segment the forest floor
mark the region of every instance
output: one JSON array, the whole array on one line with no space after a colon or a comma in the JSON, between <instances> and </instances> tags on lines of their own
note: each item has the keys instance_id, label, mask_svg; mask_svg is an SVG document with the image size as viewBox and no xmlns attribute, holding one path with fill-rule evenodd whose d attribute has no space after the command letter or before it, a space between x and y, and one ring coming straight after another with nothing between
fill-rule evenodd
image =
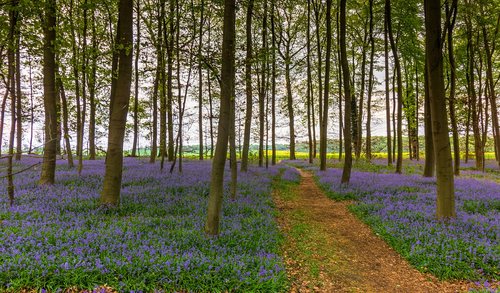
<instances>
[{"instance_id":1,"label":"forest floor","mask_svg":"<svg viewBox=\"0 0 500 293\"><path fill-rule=\"evenodd\" d=\"M429 274L422 273L411 267L409 263L380 238L365 224L348 211L349 201L333 201L319 188L310 172L300 170L301 180L300 185L290 186L276 191L274 198L279 211L278 222L286 237L283 248L283 253L290 281L290 292L466 292L473 287L474 283L441 281Z\"/></svg>"}]
</instances>

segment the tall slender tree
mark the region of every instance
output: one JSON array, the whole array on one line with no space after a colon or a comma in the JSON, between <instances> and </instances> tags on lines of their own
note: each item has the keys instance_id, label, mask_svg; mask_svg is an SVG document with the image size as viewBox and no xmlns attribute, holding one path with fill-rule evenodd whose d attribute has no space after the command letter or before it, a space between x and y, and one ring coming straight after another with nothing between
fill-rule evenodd
<instances>
[{"instance_id":1,"label":"tall slender tree","mask_svg":"<svg viewBox=\"0 0 500 293\"><path fill-rule=\"evenodd\" d=\"M390 0L385 0L385 16L387 27L387 32L389 37L392 53L394 60L395 73L397 85L397 129L396 133L397 139L397 152L396 169L396 173L402 173L403 140L402 139L402 111L403 97L402 90L401 69L398 51L397 49L395 40L393 36L392 26L391 5Z\"/></svg>"},{"instance_id":2,"label":"tall slender tree","mask_svg":"<svg viewBox=\"0 0 500 293\"><path fill-rule=\"evenodd\" d=\"M219 225L222 205L224 170L227 153L228 140L231 124L230 118L231 106L231 100L233 97L235 73L235 35L236 9L235 0L224 0L224 16L223 33L222 56L221 85L220 114L218 128L217 144L213 161L208 205L207 218L205 225L205 232L209 235L219 235Z\"/></svg>"},{"instance_id":3,"label":"tall slender tree","mask_svg":"<svg viewBox=\"0 0 500 293\"><path fill-rule=\"evenodd\" d=\"M454 165L454 174L458 176L460 173L460 154L459 139L457 121L455 106L456 92L456 68L454 50L453 33L455 25L458 6L458 0L452 0L451 7L450 6L449 1L445 1L446 13L446 21L445 25L447 33L447 42L448 56L450 71L450 85L448 101L449 101L450 122L452 130Z\"/></svg>"},{"instance_id":4,"label":"tall slender tree","mask_svg":"<svg viewBox=\"0 0 500 293\"><path fill-rule=\"evenodd\" d=\"M339 20L340 24L340 52L343 80L345 104L344 113L344 131L345 153L345 157L341 181L341 183L349 183L351 174L352 164L352 145L351 122L351 98L350 75L347 57L346 44L346 0L340 0L340 15Z\"/></svg>"},{"instance_id":5,"label":"tall slender tree","mask_svg":"<svg viewBox=\"0 0 500 293\"><path fill-rule=\"evenodd\" d=\"M57 144L57 107L56 76L55 71L56 67L55 56L56 28L56 0L46 0L44 4L44 23L43 28L44 34L43 57L43 69L45 124L45 133L44 152L41 175L39 184L53 184L55 180L56 152Z\"/></svg>"},{"instance_id":6,"label":"tall slender tree","mask_svg":"<svg viewBox=\"0 0 500 293\"><path fill-rule=\"evenodd\" d=\"M201 0L200 7L200 13L199 32L198 39L199 43L198 50L198 91L199 89L198 96L198 119L199 129L198 127L199 135L199 160L204 160L204 152L203 129L203 74L202 59L203 37L204 30L203 29L205 20L204 16L204 12L205 6L204 0Z\"/></svg>"},{"instance_id":7,"label":"tall slender tree","mask_svg":"<svg viewBox=\"0 0 500 293\"><path fill-rule=\"evenodd\" d=\"M388 166L392 166L393 161L392 150L391 127L390 97L389 76L389 55L388 28L387 17L384 17L384 43L385 77L385 95L386 117L386 131L387 135L386 136L387 142Z\"/></svg>"},{"instance_id":8,"label":"tall slender tree","mask_svg":"<svg viewBox=\"0 0 500 293\"><path fill-rule=\"evenodd\" d=\"M245 84L246 104L245 123L243 143L243 150L241 164L241 171L246 172L248 168L248 163L250 140L250 132L251 128L253 103L252 84L252 53L252 24L254 1L252 0L248 0L247 6L246 17L246 46L245 69Z\"/></svg>"},{"instance_id":9,"label":"tall slender tree","mask_svg":"<svg viewBox=\"0 0 500 293\"><path fill-rule=\"evenodd\" d=\"M139 62L140 52L141 30L140 19L141 11L140 6L140 1L136 1L136 24L135 22L136 30L136 37L134 65L134 102L133 111L134 109L133 118L133 136L132 155L133 157L137 156L137 152L139 140L139 119L138 115L139 109Z\"/></svg>"},{"instance_id":10,"label":"tall slender tree","mask_svg":"<svg viewBox=\"0 0 500 293\"><path fill-rule=\"evenodd\" d=\"M115 96L110 98L112 102L109 122L107 155L103 187L100 200L102 205L113 207L119 205L120 199L120 192L122 177L123 155L123 145L125 130L126 119L128 110L131 88L132 64L133 20L133 0L119 0L119 13L116 42L114 50L114 54L118 54L118 75L114 84L116 88L113 92Z\"/></svg>"},{"instance_id":11,"label":"tall slender tree","mask_svg":"<svg viewBox=\"0 0 500 293\"><path fill-rule=\"evenodd\" d=\"M454 179L450 143L448 133L448 124L446 111L445 92L443 74L443 61L442 50L441 27L441 0L424 0L426 37L425 47L429 88L430 108L431 112L434 153L436 161L437 185L437 204L436 215L438 219L454 217L455 213Z\"/></svg>"},{"instance_id":12,"label":"tall slender tree","mask_svg":"<svg viewBox=\"0 0 500 293\"><path fill-rule=\"evenodd\" d=\"M324 95L323 98L323 109L322 120L320 126L320 170L325 171L326 169L327 137L328 113L329 97L330 83L329 81L330 77L331 49L332 45L331 12L332 0L327 0L326 5L326 25L327 43L326 50L325 73ZM344 37L344 43L345 41L345 35Z\"/></svg>"},{"instance_id":13,"label":"tall slender tree","mask_svg":"<svg viewBox=\"0 0 500 293\"><path fill-rule=\"evenodd\" d=\"M371 109L373 88L374 78L374 67L375 45L375 39L373 35L373 26L374 28L373 19L373 5L374 0L369 0L369 37L370 49L369 72L368 81L367 104L367 110L366 133L366 159L370 161L372 156L371 139L371 114L372 116Z\"/></svg>"}]
</instances>

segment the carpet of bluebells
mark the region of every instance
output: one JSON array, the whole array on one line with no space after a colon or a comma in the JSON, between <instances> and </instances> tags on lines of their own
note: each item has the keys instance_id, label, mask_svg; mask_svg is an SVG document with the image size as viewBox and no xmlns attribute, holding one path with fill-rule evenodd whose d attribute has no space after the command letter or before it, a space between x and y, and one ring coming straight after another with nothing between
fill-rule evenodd
<instances>
[{"instance_id":1,"label":"carpet of bluebells","mask_svg":"<svg viewBox=\"0 0 500 293\"><path fill-rule=\"evenodd\" d=\"M298 181L298 175L291 167L280 166L267 169L252 167L247 174L239 177L239 193L236 201L225 197L220 237L209 238L203 233L208 197L208 186L211 166L210 162L186 161L183 174L168 172L168 167L161 173L158 166L137 159L125 158L121 208L114 210L104 209L99 207L99 195L104 173L104 161L85 161L82 175L78 176L75 169L69 169L64 161L58 161L55 186L37 186L40 170L31 170L15 176L16 202L12 208L8 208L5 179L0 179L0 283L0 289L17 290L21 288L35 288L53 291L74 286L85 289L91 289L106 284L120 291L211 291L284 291L287 286L286 273L279 252L281 237L274 218L275 214L270 194L272 179L283 174L283 180ZM19 169L42 160L38 158L25 158L14 167Z\"/></svg>"},{"instance_id":2,"label":"carpet of bluebells","mask_svg":"<svg viewBox=\"0 0 500 293\"><path fill-rule=\"evenodd\" d=\"M319 184L329 196L337 200L351 199L356 201L350 208L354 213L371 226L374 231L381 236L416 267L420 270L430 272L442 279L465 279L477 281L498 281L500 276L500 185L490 180L459 177L455 179L457 217L447 222L437 220L435 216L436 204L436 178L425 178L415 171L421 169L421 165L413 164L410 168L414 174L402 175L382 171L374 172L353 171L349 185L340 185L342 170L338 168L332 168L322 172L316 167L307 166L303 163L294 162L315 172Z\"/></svg>"}]
</instances>

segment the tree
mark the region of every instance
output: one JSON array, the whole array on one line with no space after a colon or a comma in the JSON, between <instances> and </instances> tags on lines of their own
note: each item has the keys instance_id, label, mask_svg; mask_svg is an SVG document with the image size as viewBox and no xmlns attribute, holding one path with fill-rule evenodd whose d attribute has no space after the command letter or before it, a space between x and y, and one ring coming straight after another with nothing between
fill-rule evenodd
<instances>
[{"instance_id":1,"label":"tree","mask_svg":"<svg viewBox=\"0 0 500 293\"><path fill-rule=\"evenodd\" d=\"M135 77L134 86L134 95L133 132L133 138L132 155L133 157L137 156L137 152L139 137L139 130L138 132L139 124L139 120L138 116L139 108L139 67L140 45L141 38L140 13L141 12L140 5L140 1L136 1L136 38L134 68Z\"/></svg>"},{"instance_id":2,"label":"tree","mask_svg":"<svg viewBox=\"0 0 500 293\"><path fill-rule=\"evenodd\" d=\"M341 183L349 183L352 166L352 145L351 122L351 99L350 76L346 48L346 0L340 0L340 52L342 71L345 102L344 115L344 128L345 158L341 181Z\"/></svg>"},{"instance_id":3,"label":"tree","mask_svg":"<svg viewBox=\"0 0 500 293\"><path fill-rule=\"evenodd\" d=\"M373 74L374 68L375 43L373 33L373 4L374 0L369 0L369 33L370 53L368 85L367 102L367 110L366 133L366 159L371 160L372 153L371 142L371 111L372 97L374 78Z\"/></svg>"},{"instance_id":4,"label":"tree","mask_svg":"<svg viewBox=\"0 0 500 293\"><path fill-rule=\"evenodd\" d=\"M396 169L396 173L402 174L402 152L403 148L402 141L402 98L403 100L402 92L401 69L399 57L398 52L395 41L393 36L392 27L391 8L391 4L390 0L385 0L385 16L387 27L387 31L389 38L393 56L394 60L396 78L397 82L397 93L398 97L397 102L397 152Z\"/></svg>"},{"instance_id":5,"label":"tree","mask_svg":"<svg viewBox=\"0 0 500 293\"><path fill-rule=\"evenodd\" d=\"M446 10L446 21L445 25L447 33L447 41L448 55L450 70L450 79L449 102L450 122L452 129L453 144L454 162L454 174L458 176L460 173L460 154L458 130L455 106L456 84L456 68L454 52L453 35L453 30L455 26L457 11L458 0L452 0L451 8L447 0L445 4Z\"/></svg>"},{"instance_id":6,"label":"tree","mask_svg":"<svg viewBox=\"0 0 500 293\"><path fill-rule=\"evenodd\" d=\"M455 213L454 181L450 143L448 135L448 124L446 112L444 81L443 76L443 62L441 32L441 0L424 0L425 11L426 47L426 58L429 89L429 95L432 125L432 134L434 146L434 153L436 161L437 185L437 206L436 215L438 219L454 217Z\"/></svg>"},{"instance_id":7,"label":"tree","mask_svg":"<svg viewBox=\"0 0 500 293\"><path fill-rule=\"evenodd\" d=\"M43 27L44 33L43 58L43 70L45 123L44 122L45 132L44 152L41 175L39 183L43 185L46 184L53 184L55 181L55 174L57 143L57 105L56 76L55 71L56 67L55 56L56 28L56 0L46 0L44 6L44 23Z\"/></svg>"},{"instance_id":8,"label":"tree","mask_svg":"<svg viewBox=\"0 0 500 293\"><path fill-rule=\"evenodd\" d=\"M208 205L207 218L205 225L205 232L209 235L219 235L219 224L221 212L223 191L224 170L227 153L227 148L229 135L231 124L230 118L231 106L231 100L233 97L235 73L235 25L236 19L235 6L235 0L224 0L224 17L223 34L222 57L221 84L220 114L219 118L217 142L216 147L215 154L212 165L212 170Z\"/></svg>"},{"instance_id":9,"label":"tree","mask_svg":"<svg viewBox=\"0 0 500 293\"><path fill-rule=\"evenodd\" d=\"M331 0L327 0L326 5L326 21L327 45L326 50L325 73L325 82L323 102L323 111L322 120L320 126L320 170L325 171L326 169L327 138L328 104L330 85L329 78L330 80L330 69L331 49L332 43L331 39L332 34L331 23L331 10L332 2ZM344 22L345 20L345 14L344 16ZM344 43L345 41L345 35L344 37Z\"/></svg>"},{"instance_id":10,"label":"tree","mask_svg":"<svg viewBox=\"0 0 500 293\"><path fill-rule=\"evenodd\" d=\"M248 0L247 6L246 19L246 46L245 69L245 84L246 104L245 123L243 143L243 150L241 164L241 171L245 173L248 169L248 161L250 141L250 131L252 119L253 100L252 91L252 62L253 64L252 55L252 28L253 8L254 4L253 0Z\"/></svg>"},{"instance_id":11,"label":"tree","mask_svg":"<svg viewBox=\"0 0 500 293\"><path fill-rule=\"evenodd\" d=\"M120 0L119 5L119 13L116 42L114 52L117 56L118 64L118 74L116 78L114 94L111 98L111 107L109 119L107 155L105 173L102 192L100 201L102 205L113 207L119 205L122 176L123 156L123 144L126 120L128 109L131 89L132 61L132 52L133 32L132 28L133 22L133 0Z\"/></svg>"}]
</instances>

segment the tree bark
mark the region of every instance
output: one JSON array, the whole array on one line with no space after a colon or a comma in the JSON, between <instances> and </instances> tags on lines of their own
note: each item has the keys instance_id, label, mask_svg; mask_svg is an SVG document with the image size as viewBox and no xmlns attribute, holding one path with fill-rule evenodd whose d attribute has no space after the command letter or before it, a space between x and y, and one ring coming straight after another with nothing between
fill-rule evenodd
<instances>
[{"instance_id":1,"label":"tree bark","mask_svg":"<svg viewBox=\"0 0 500 293\"><path fill-rule=\"evenodd\" d=\"M139 122L138 114L139 108L139 67L140 45L141 36L140 15L140 1L136 1L136 24L135 22L136 30L136 39L134 65L135 80L134 89L134 102L133 125L133 143L131 156L136 157L137 155L137 151L139 139L139 130L138 132Z\"/></svg>"},{"instance_id":2,"label":"tree bark","mask_svg":"<svg viewBox=\"0 0 500 293\"><path fill-rule=\"evenodd\" d=\"M307 19L306 42L306 47L307 51L306 55L307 77L307 93L306 97L307 117L308 146L309 153L308 154L309 163L312 164L314 156L313 147L312 123L311 119L312 95L311 90L312 92L312 85L311 62L311 48L310 41L311 43L310 32L311 3L311 0L307 0Z\"/></svg>"},{"instance_id":3,"label":"tree bark","mask_svg":"<svg viewBox=\"0 0 500 293\"><path fill-rule=\"evenodd\" d=\"M487 85L488 95L491 107L492 128L493 132L494 146L495 154L498 165L500 166L500 130L497 105L497 99L495 90L495 86L496 82L494 81L493 72L493 56L495 45L496 43L490 44L485 24L483 22L482 27L482 32L486 57L486 71ZM495 40L500 26L500 16L498 16L495 32L491 40ZM481 14L484 15L484 11L481 5Z\"/></svg>"},{"instance_id":4,"label":"tree bark","mask_svg":"<svg viewBox=\"0 0 500 293\"><path fill-rule=\"evenodd\" d=\"M44 8L45 12L43 31L44 29L43 71L45 122L45 133L44 152L41 175L39 183L42 185L47 184L53 184L55 181L55 176L57 139L57 109L56 102L57 98L55 78L56 78L55 70L56 66L55 57L56 25L56 0L46 0Z\"/></svg>"},{"instance_id":5,"label":"tree bark","mask_svg":"<svg viewBox=\"0 0 500 293\"><path fill-rule=\"evenodd\" d=\"M228 140L231 124L230 118L231 106L231 99L233 98L235 71L235 9L235 0L224 0L224 7L223 41L222 50L221 90L220 111L218 129L217 145L216 147L215 156L213 160L210 187L207 216L207 220L205 226L205 233L209 235L219 235L219 225L222 205L224 170L227 153Z\"/></svg>"},{"instance_id":6,"label":"tree bark","mask_svg":"<svg viewBox=\"0 0 500 293\"><path fill-rule=\"evenodd\" d=\"M443 75L443 59L441 50L442 46L441 33L441 0L434 1L424 0L425 12L426 43L426 56L428 75L430 102L434 148L434 153L436 160L437 186L437 204L436 215L438 219L443 219L455 217L454 177L453 172L450 143L448 135L448 126Z\"/></svg>"},{"instance_id":7,"label":"tree bark","mask_svg":"<svg viewBox=\"0 0 500 293\"><path fill-rule=\"evenodd\" d=\"M167 98L166 102L167 116L168 144L168 161L171 162L174 160L174 149L173 126L173 112L172 108L173 98L173 70L174 37L175 31L174 27L175 13L175 6L176 0L170 0L170 15L169 24L170 22L167 50ZM166 35L166 29L163 34ZM165 42L167 39L165 36Z\"/></svg>"},{"instance_id":8,"label":"tree bark","mask_svg":"<svg viewBox=\"0 0 500 293\"><path fill-rule=\"evenodd\" d=\"M23 132L22 125L22 102L21 79L21 63L20 52L21 48L20 44L21 34L20 28L21 24L19 20L19 11L15 11L16 16L15 27L15 64L16 70L15 68L16 83L15 81L16 89L16 121L17 125L16 130L16 151L15 160L21 160L22 150L22 136ZM16 5L17 7L19 3L17 1Z\"/></svg>"},{"instance_id":9,"label":"tree bark","mask_svg":"<svg viewBox=\"0 0 500 293\"><path fill-rule=\"evenodd\" d=\"M455 110L455 103L456 81L456 69L454 53L453 36L453 29L454 29L457 12L457 6L458 0L453 0L450 9L448 1L445 2L446 12L446 22L445 26L447 30L447 42L448 56L450 68L450 82L449 103L450 121L452 129L453 146L454 162L454 175L460 175L460 154L459 139L457 121Z\"/></svg>"},{"instance_id":10,"label":"tree bark","mask_svg":"<svg viewBox=\"0 0 500 293\"><path fill-rule=\"evenodd\" d=\"M109 122L107 156L103 188L100 201L102 205L109 206L118 206L120 201L120 192L122 177L123 155L123 144L126 120L128 110L131 88L132 63L133 21L133 0L120 0L119 5L119 18L118 22L116 47L114 51L118 56L118 77L117 75L115 94L111 108L112 109Z\"/></svg>"},{"instance_id":11,"label":"tree bark","mask_svg":"<svg viewBox=\"0 0 500 293\"><path fill-rule=\"evenodd\" d=\"M16 80L15 75L16 68L15 61L15 49L14 39L18 15L17 10L18 0L12 0L9 14L9 32L8 36L11 43L7 50L8 68L8 75L7 88L11 98L10 105L11 113L10 118L10 130L8 154L7 171L7 190L9 201L9 205L12 207L14 203L14 198L15 188L13 180L13 167L14 145L16 121L15 112L16 114L16 89L15 84Z\"/></svg>"},{"instance_id":12,"label":"tree bark","mask_svg":"<svg viewBox=\"0 0 500 293\"><path fill-rule=\"evenodd\" d=\"M396 169L396 173L401 174L402 172L402 152L403 148L402 133L402 104L403 102L401 72L400 62L396 45L393 35L392 28L391 7L390 0L385 0L385 16L387 24L387 29L391 47L395 65L397 86L397 96L398 94L397 103L397 152Z\"/></svg>"},{"instance_id":13,"label":"tree bark","mask_svg":"<svg viewBox=\"0 0 500 293\"><path fill-rule=\"evenodd\" d=\"M80 138L80 144L78 166L78 173L80 176L83 168L83 149L84 133L84 129L86 117L86 105L87 73L87 32L88 22L87 15L88 9L87 4L87 0L84 0L83 17L84 21L83 22L83 35L82 40L83 38L82 55L82 106L80 128L80 132L77 134Z\"/></svg>"},{"instance_id":14,"label":"tree bark","mask_svg":"<svg viewBox=\"0 0 500 293\"><path fill-rule=\"evenodd\" d=\"M345 159L342 174L341 183L345 184L349 184L352 166L352 146L351 123L351 99L350 76L346 48L346 0L340 0L340 53L343 78L344 94L345 99L344 124Z\"/></svg>"},{"instance_id":15,"label":"tree bark","mask_svg":"<svg viewBox=\"0 0 500 293\"><path fill-rule=\"evenodd\" d=\"M388 37L388 23L386 17L384 19L384 37L385 69L385 92L386 100L385 98L386 114L386 121L387 143L388 166L392 166L393 161L392 152L391 124L390 98L389 81L389 60Z\"/></svg>"},{"instance_id":16,"label":"tree bark","mask_svg":"<svg viewBox=\"0 0 500 293\"><path fill-rule=\"evenodd\" d=\"M271 149L272 147L271 164L276 165L276 115L275 111L276 107L275 101L276 101L276 45L275 19L275 0L271 0L271 25L272 47L272 68L271 79L272 83L271 88Z\"/></svg>"},{"instance_id":17,"label":"tree bark","mask_svg":"<svg viewBox=\"0 0 500 293\"><path fill-rule=\"evenodd\" d=\"M204 152L203 129L203 82L202 59L203 37L203 28L205 19L204 18L204 0L201 0L200 14L199 33L198 62L198 90L199 88L198 97L198 115L199 147L199 160L204 160Z\"/></svg>"},{"instance_id":18,"label":"tree bark","mask_svg":"<svg viewBox=\"0 0 500 293\"><path fill-rule=\"evenodd\" d=\"M370 161L372 156L371 141L371 103L373 88L373 80L374 62L375 46L373 34L373 4L374 0L369 0L369 13L370 17L369 24L369 33L370 53L370 57L369 64L370 62L369 73L368 87L367 100L367 112L366 133L366 159Z\"/></svg>"},{"instance_id":19,"label":"tree bark","mask_svg":"<svg viewBox=\"0 0 500 293\"><path fill-rule=\"evenodd\" d=\"M62 109L63 136L65 143L66 150L68 163L68 168L73 168L74 166L73 156L71 148L71 143L70 141L68 117L69 116L68 105L65 91L63 83L60 77L60 73L58 73L56 79L56 87L58 91L60 97Z\"/></svg>"},{"instance_id":20,"label":"tree bark","mask_svg":"<svg viewBox=\"0 0 500 293\"><path fill-rule=\"evenodd\" d=\"M327 43L326 50L325 73L325 81L323 101L323 118L320 125L320 170L325 172L326 168L327 142L328 111L329 95L330 86L329 86L331 58L331 52L332 42L331 38L332 34L331 23L331 12L332 0L327 0L326 5L326 25Z\"/></svg>"},{"instance_id":21,"label":"tree bark","mask_svg":"<svg viewBox=\"0 0 500 293\"><path fill-rule=\"evenodd\" d=\"M475 86L474 57L475 53L473 41L473 34L471 21L467 14L465 17L467 36L467 68L466 72L467 88L468 95L470 99L470 111L471 115L474 144L475 162L475 166L477 170L483 170L484 153L483 144L481 136L481 132L479 123L478 102L477 94Z\"/></svg>"},{"instance_id":22,"label":"tree bark","mask_svg":"<svg viewBox=\"0 0 500 293\"><path fill-rule=\"evenodd\" d=\"M5 87L5 93L2 100L0 116L0 142L3 142L3 138L4 126L5 126L4 122L5 118L5 114L6 104L9 96L10 90L9 91L10 85L9 80L10 82L10 77L8 77ZM0 143L0 157L2 154L2 143Z\"/></svg>"},{"instance_id":23,"label":"tree bark","mask_svg":"<svg viewBox=\"0 0 500 293\"><path fill-rule=\"evenodd\" d=\"M424 67L424 86L425 90L424 103L424 127L425 149L425 157L423 177L433 177L435 173L435 163L433 138L431 114L430 103L430 98L428 77L427 62Z\"/></svg>"},{"instance_id":24,"label":"tree bark","mask_svg":"<svg viewBox=\"0 0 500 293\"><path fill-rule=\"evenodd\" d=\"M265 128L264 130L265 122L265 117L267 113L265 111L265 102L267 94L267 87L266 67L268 62L267 53L268 48L267 43L267 0L264 0L264 11L262 31L262 51L263 51L261 63L261 79L259 93L259 140L258 161L259 167L263 167L264 159L264 144Z\"/></svg>"},{"instance_id":25,"label":"tree bark","mask_svg":"<svg viewBox=\"0 0 500 293\"><path fill-rule=\"evenodd\" d=\"M97 41L97 35L95 14L96 14L95 8L93 8L92 13L92 19L91 23L92 27L92 39L91 70L89 80L89 105L90 109L89 118L89 160L96 160L96 147L95 143L96 139L96 100L95 93L96 89L97 67L98 46Z\"/></svg>"},{"instance_id":26,"label":"tree bark","mask_svg":"<svg viewBox=\"0 0 500 293\"><path fill-rule=\"evenodd\" d=\"M252 118L253 101L252 90L252 25L252 21L254 1L253 0L249 0L246 15L246 46L245 69L245 82L246 104L245 122L243 143L243 147L241 165L241 171L245 173L248 169L248 161L250 141L250 134Z\"/></svg>"}]
</instances>

